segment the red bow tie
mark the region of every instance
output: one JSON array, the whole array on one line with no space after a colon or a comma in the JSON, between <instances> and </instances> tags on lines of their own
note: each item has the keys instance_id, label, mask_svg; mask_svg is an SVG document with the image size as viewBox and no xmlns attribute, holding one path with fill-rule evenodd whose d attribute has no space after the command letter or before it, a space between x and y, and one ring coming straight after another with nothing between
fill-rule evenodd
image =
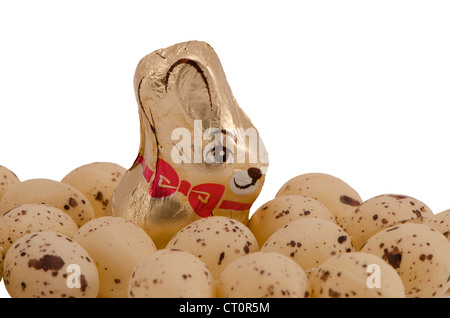
<instances>
[{"instance_id":1,"label":"red bow tie","mask_svg":"<svg viewBox=\"0 0 450 318\"><path fill-rule=\"evenodd\" d=\"M184 180L180 181L178 175L171 165L158 157L156 167L156 174L150 189L149 193L152 198L162 198L167 197L177 192L177 191L188 197L188 200L195 213L201 217L208 217L218 205L222 198L225 191L225 185L210 183L201 184L191 187L190 183ZM249 210L252 205L233 201L223 200L218 209L241 211ZM143 176L149 184L152 178L155 173L146 165L143 157L139 155L135 161L143 167Z\"/></svg>"}]
</instances>

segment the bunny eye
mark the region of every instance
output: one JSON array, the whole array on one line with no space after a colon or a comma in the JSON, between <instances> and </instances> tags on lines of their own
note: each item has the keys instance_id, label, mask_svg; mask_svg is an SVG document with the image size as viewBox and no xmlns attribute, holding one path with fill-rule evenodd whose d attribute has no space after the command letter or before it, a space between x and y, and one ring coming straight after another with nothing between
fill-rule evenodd
<instances>
[{"instance_id":1,"label":"bunny eye","mask_svg":"<svg viewBox=\"0 0 450 318\"><path fill-rule=\"evenodd\" d=\"M219 144L214 146L206 152L205 159L206 163L213 164L220 164L232 162L233 158L234 158L233 153L233 152L226 147L222 145Z\"/></svg>"}]
</instances>

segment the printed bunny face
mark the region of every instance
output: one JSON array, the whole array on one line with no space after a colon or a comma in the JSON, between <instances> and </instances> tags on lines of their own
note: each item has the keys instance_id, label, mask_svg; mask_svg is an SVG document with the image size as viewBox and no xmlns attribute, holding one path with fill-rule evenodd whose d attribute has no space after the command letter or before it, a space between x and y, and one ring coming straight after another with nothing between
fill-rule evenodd
<instances>
[{"instance_id":1,"label":"printed bunny face","mask_svg":"<svg viewBox=\"0 0 450 318\"><path fill-rule=\"evenodd\" d=\"M256 129L238 105L232 94L219 60L213 49L207 43L194 41L178 44L149 54L140 61L135 74L135 89L141 124L141 141L139 154L133 167L128 171L114 194L112 215L128 217L146 229L157 245L159 240L161 247L180 228L201 217L220 215L232 217L246 224L250 208L260 192L263 185L268 163L267 153Z\"/></svg>"}]
</instances>

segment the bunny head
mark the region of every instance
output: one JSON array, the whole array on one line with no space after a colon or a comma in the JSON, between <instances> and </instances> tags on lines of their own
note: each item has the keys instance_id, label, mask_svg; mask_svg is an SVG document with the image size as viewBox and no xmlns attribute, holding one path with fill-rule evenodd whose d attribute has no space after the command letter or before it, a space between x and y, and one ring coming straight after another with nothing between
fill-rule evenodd
<instances>
[{"instance_id":1,"label":"bunny head","mask_svg":"<svg viewBox=\"0 0 450 318\"><path fill-rule=\"evenodd\" d=\"M179 229L199 218L214 215L229 216L247 224L250 207L259 194L263 185L268 163L267 153L256 129L234 99L217 55L207 43L194 41L177 44L165 49L158 50L146 56L139 62L135 76L135 90L141 125L141 140L139 154L134 164L123 178L114 195L112 210L113 215L129 218L137 223L147 231L157 245L163 246Z\"/></svg>"}]
</instances>

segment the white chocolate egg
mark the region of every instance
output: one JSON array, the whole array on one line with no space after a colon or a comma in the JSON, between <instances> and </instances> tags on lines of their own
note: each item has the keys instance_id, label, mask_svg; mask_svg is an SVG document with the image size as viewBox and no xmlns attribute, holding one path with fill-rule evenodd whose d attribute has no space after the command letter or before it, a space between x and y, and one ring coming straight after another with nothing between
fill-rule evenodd
<instances>
[{"instance_id":1,"label":"white chocolate egg","mask_svg":"<svg viewBox=\"0 0 450 318\"><path fill-rule=\"evenodd\" d=\"M12 298L96 298L99 286L97 269L90 255L77 243L65 236L55 232L39 232L27 234L16 241L7 252L4 263L4 275L5 287Z\"/></svg>"},{"instance_id":2,"label":"white chocolate egg","mask_svg":"<svg viewBox=\"0 0 450 318\"><path fill-rule=\"evenodd\" d=\"M257 239L260 246L262 246L269 237L276 231L292 221L300 218L311 217L319 218L330 221L335 223L335 219L329 210L321 203L313 198L296 195L288 195L278 197L265 203L253 213L248 226Z\"/></svg>"},{"instance_id":3,"label":"white chocolate egg","mask_svg":"<svg viewBox=\"0 0 450 318\"><path fill-rule=\"evenodd\" d=\"M134 267L129 283L128 292L128 298L211 298L215 297L215 286L211 275L206 265L199 259L187 251L163 249L147 255Z\"/></svg>"},{"instance_id":4,"label":"white chocolate egg","mask_svg":"<svg viewBox=\"0 0 450 318\"><path fill-rule=\"evenodd\" d=\"M178 249L188 251L201 260L206 264L215 280L217 279L224 268L233 260L249 253L255 252L259 250L259 246L256 239L251 231L244 225L238 221L227 217L219 216L212 216L195 221L188 225L175 234L165 247L168 249Z\"/></svg>"},{"instance_id":5,"label":"white chocolate egg","mask_svg":"<svg viewBox=\"0 0 450 318\"><path fill-rule=\"evenodd\" d=\"M70 238L77 232L78 227L74 220L66 213L55 207L43 204L26 204L12 209L0 216L0 246L4 247L5 253L16 240L25 235L35 232L50 231L59 233Z\"/></svg>"},{"instance_id":6,"label":"white chocolate egg","mask_svg":"<svg viewBox=\"0 0 450 318\"><path fill-rule=\"evenodd\" d=\"M95 261L99 274L100 286L98 297L103 298L126 298L128 295L128 284L134 267L142 258L151 253L157 251L153 242L143 229L131 221L118 217L101 217L90 221L80 228L78 232L74 235L73 240L79 243L92 257Z\"/></svg>"},{"instance_id":7,"label":"white chocolate egg","mask_svg":"<svg viewBox=\"0 0 450 318\"><path fill-rule=\"evenodd\" d=\"M294 261L288 257L282 254L273 252L255 252L233 260L222 272L217 284L217 296L221 298L307 298L310 294L310 285L306 274L302 268Z\"/></svg>"},{"instance_id":8,"label":"white chocolate egg","mask_svg":"<svg viewBox=\"0 0 450 318\"><path fill-rule=\"evenodd\" d=\"M278 252L289 257L298 263L307 274L312 270L316 268L327 259L335 255L353 251L353 246L350 238L347 233L337 225L332 222L316 218L303 218L291 222L286 225L272 234L262 247L260 251L269 251Z\"/></svg>"},{"instance_id":9,"label":"white chocolate egg","mask_svg":"<svg viewBox=\"0 0 450 318\"><path fill-rule=\"evenodd\" d=\"M312 298L405 298L405 293L404 287L400 277L393 267L377 256L370 254L358 252L350 252L337 255L323 262L311 276L310 279L312 291Z\"/></svg>"},{"instance_id":10,"label":"white chocolate egg","mask_svg":"<svg viewBox=\"0 0 450 318\"><path fill-rule=\"evenodd\" d=\"M68 214L76 222L79 227L95 217L94 211L88 199L78 190L67 184L47 179L31 179L19 183L7 191L0 202L0 213L2 214L13 208L29 203L46 204L55 207Z\"/></svg>"},{"instance_id":11,"label":"white chocolate egg","mask_svg":"<svg viewBox=\"0 0 450 318\"><path fill-rule=\"evenodd\" d=\"M62 179L61 182L68 184L79 190L81 192L87 197L93 207L95 213L95 217L100 217L105 216L105 212L111 201L113 193L119 182L126 172L126 169L114 163L106 162L97 162L84 165L73 170Z\"/></svg>"},{"instance_id":12,"label":"white chocolate egg","mask_svg":"<svg viewBox=\"0 0 450 318\"><path fill-rule=\"evenodd\" d=\"M276 196L291 195L301 195L314 198L324 204L334 216L337 224L342 227L344 226L349 215L359 206L362 201L361 197L355 190L342 180L331 175L319 173L309 173L307 174L300 175L285 183L280 189Z\"/></svg>"},{"instance_id":13,"label":"white chocolate egg","mask_svg":"<svg viewBox=\"0 0 450 318\"><path fill-rule=\"evenodd\" d=\"M11 171L7 168L3 166L0 165L0 202L1 200L3 195L12 187L16 184L20 182L19 178Z\"/></svg>"},{"instance_id":14,"label":"white chocolate egg","mask_svg":"<svg viewBox=\"0 0 450 318\"><path fill-rule=\"evenodd\" d=\"M3 247L0 246L0 282L1 282L3 275L3 263L5 252L3 248Z\"/></svg>"},{"instance_id":15,"label":"white chocolate egg","mask_svg":"<svg viewBox=\"0 0 450 318\"><path fill-rule=\"evenodd\" d=\"M435 229L441 233L450 241L450 209L449 209L427 218L423 218L423 224L427 225Z\"/></svg>"},{"instance_id":16,"label":"white chocolate egg","mask_svg":"<svg viewBox=\"0 0 450 318\"><path fill-rule=\"evenodd\" d=\"M410 298L417 297L421 298L436 297L442 297L450 286L450 244L446 238L436 230L426 225L406 223L408 224L400 224L380 231L370 238L361 249L361 252L369 253L379 256L387 262L395 269L402 279L405 289L406 297Z\"/></svg>"},{"instance_id":17,"label":"white chocolate egg","mask_svg":"<svg viewBox=\"0 0 450 318\"><path fill-rule=\"evenodd\" d=\"M345 230L352 238L356 249L359 250L364 243L372 236L376 233L381 230L402 222L414 219L420 219L426 217L430 217L434 215L432 211L422 202L409 196L394 194L386 194L371 198L364 202L350 215L344 228Z\"/></svg>"}]
</instances>

